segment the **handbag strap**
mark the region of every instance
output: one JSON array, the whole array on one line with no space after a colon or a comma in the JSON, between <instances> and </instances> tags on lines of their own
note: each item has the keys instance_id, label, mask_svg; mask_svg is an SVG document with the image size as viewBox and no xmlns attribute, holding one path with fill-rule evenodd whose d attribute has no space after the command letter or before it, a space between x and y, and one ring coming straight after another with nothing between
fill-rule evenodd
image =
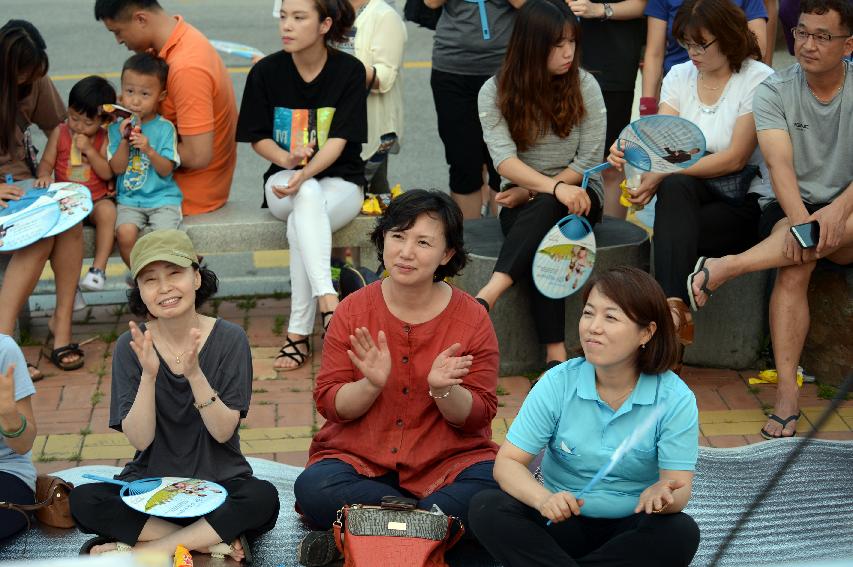
<instances>
[{"instance_id":1,"label":"handbag strap","mask_svg":"<svg viewBox=\"0 0 853 567\"><path fill-rule=\"evenodd\" d=\"M337 548L339 552L343 555L344 554L343 541L342 543L341 530L342 526L340 522L335 522L333 525L333 530L335 542Z\"/></svg>"}]
</instances>

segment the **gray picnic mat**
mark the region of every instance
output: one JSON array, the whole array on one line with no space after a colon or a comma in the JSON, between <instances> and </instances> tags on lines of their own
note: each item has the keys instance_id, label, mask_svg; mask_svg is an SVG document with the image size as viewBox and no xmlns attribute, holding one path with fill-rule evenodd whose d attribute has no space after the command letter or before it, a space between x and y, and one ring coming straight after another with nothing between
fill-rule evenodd
<instances>
[{"instance_id":1,"label":"gray picnic mat","mask_svg":"<svg viewBox=\"0 0 853 567\"><path fill-rule=\"evenodd\" d=\"M758 508L719 565L778 565L788 562L835 560L847 565L853 564L853 442L816 440L806 448L797 464L785 473L778 487ZM707 566L721 541L798 440L781 440L732 449L701 448L692 498L687 511L697 520L701 530L701 545L692 566ZM265 460L249 458L256 475L278 486L281 508L276 528L252 544L256 565L260 567L297 567L295 548L305 531L293 509L292 483L302 469ZM76 531L35 528L29 534L0 544L0 561L73 556L88 537ZM473 542L465 542L452 551L447 560L452 567L496 567L496 563ZM116 467L85 466L56 473L74 483L83 483L82 473L116 474Z\"/></svg>"}]
</instances>

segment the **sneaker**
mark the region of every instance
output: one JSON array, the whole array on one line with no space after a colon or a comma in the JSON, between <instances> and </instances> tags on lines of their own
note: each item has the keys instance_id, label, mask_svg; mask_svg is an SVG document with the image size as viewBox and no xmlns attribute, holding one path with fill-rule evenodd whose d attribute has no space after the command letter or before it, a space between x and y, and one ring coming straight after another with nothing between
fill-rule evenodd
<instances>
[{"instance_id":1,"label":"sneaker","mask_svg":"<svg viewBox=\"0 0 853 567\"><path fill-rule=\"evenodd\" d=\"M89 270L81 280L79 286L82 291L102 291L105 285L106 275L104 271L95 267L91 267Z\"/></svg>"},{"instance_id":2,"label":"sneaker","mask_svg":"<svg viewBox=\"0 0 853 567\"><path fill-rule=\"evenodd\" d=\"M340 553L337 548L332 530L324 531L313 531L307 534L300 542L298 548L298 553L299 563L306 567L319 567L328 565L342 558Z\"/></svg>"},{"instance_id":3,"label":"sneaker","mask_svg":"<svg viewBox=\"0 0 853 567\"><path fill-rule=\"evenodd\" d=\"M87 307L87 304L83 296L81 289L78 287L76 291L75 296L73 307L73 311L78 311L83 309Z\"/></svg>"}]
</instances>

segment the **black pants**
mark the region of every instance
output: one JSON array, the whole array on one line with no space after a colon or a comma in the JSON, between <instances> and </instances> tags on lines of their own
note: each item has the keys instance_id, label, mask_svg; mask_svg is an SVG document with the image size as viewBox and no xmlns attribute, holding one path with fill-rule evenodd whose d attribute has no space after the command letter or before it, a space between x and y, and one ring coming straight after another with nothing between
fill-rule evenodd
<instances>
[{"instance_id":1,"label":"black pants","mask_svg":"<svg viewBox=\"0 0 853 567\"><path fill-rule=\"evenodd\" d=\"M276 524L279 508L278 490L269 482L251 477L218 482L228 491L228 497L220 507L204 516L207 521L225 543L230 543L243 533L250 540L272 529ZM135 545L149 516L128 507L119 496L120 486L104 483L82 484L71 491L70 501L72 515L80 531L108 537L130 545ZM168 520L176 524L184 526L195 522L198 518Z\"/></svg>"},{"instance_id":2,"label":"black pants","mask_svg":"<svg viewBox=\"0 0 853 567\"><path fill-rule=\"evenodd\" d=\"M749 195L741 206L733 206L714 196L707 188L702 180L684 174L677 174L666 177L658 187L653 237L655 277L668 297L678 297L690 304L685 280L693 270L699 256L715 257L743 252L758 242L758 227L761 211L755 195Z\"/></svg>"},{"instance_id":3,"label":"black pants","mask_svg":"<svg viewBox=\"0 0 853 567\"><path fill-rule=\"evenodd\" d=\"M538 194L534 199L518 207L501 209L499 217L505 240L498 256L494 271L508 274L515 283L526 281L531 287L530 306L538 339L541 344L551 344L565 341L565 300L548 298L540 293L533 283L532 276L532 263L536 250L545 234L561 219L568 214L568 209L551 194ZM587 218L592 225L600 221L602 209L597 194L591 190L587 190L592 204Z\"/></svg>"},{"instance_id":4,"label":"black pants","mask_svg":"<svg viewBox=\"0 0 853 567\"><path fill-rule=\"evenodd\" d=\"M480 122L477 101L479 90L491 75L461 75L443 72L433 69L430 80L438 122L438 131L445 148L445 157L449 167L449 185L452 193L461 194L471 194L479 191L483 183L482 165L486 163L488 170L488 183L495 192L500 188L500 178L493 165L483 138L483 134Z\"/></svg>"},{"instance_id":5,"label":"black pants","mask_svg":"<svg viewBox=\"0 0 853 567\"><path fill-rule=\"evenodd\" d=\"M656 515L637 514L617 519L591 518L580 516L548 526L540 513L500 490L483 491L472 499L469 518L474 534L483 546L505 567L572 567L576 566L617 567L680 567L689 565L698 548L699 530L694 520L685 513Z\"/></svg>"},{"instance_id":6,"label":"black pants","mask_svg":"<svg viewBox=\"0 0 853 567\"><path fill-rule=\"evenodd\" d=\"M609 154L609 149L618 137L621 132L630 122L633 105L634 95L634 91L601 91L607 112L606 135L604 153L605 159Z\"/></svg>"},{"instance_id":7,"label":"black pants","mask_svg":"<svg viewBox=\"0 0 853 567\"><path fill-rule=\"evenodd\" d=\"M18 504L32 504L35 502L34 497L34 493L29 486L16 476L4 472L0 472L0 502L8 502ZM27 521L25 516L20 512L9 510L0 510L0 540L13 536L27 527Z\"/></svg>"}]
</instances>

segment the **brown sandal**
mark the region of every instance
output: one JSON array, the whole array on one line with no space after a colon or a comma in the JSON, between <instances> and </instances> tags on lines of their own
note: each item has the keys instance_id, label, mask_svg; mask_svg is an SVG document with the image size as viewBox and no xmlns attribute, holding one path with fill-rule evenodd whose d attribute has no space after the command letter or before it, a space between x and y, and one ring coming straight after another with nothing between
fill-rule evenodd
<instances>
[{"instance_id":1,"label":"brown sandal","mask_svg":"<svg viewBox=\"0 0 853 567\"><path fill-rule=\"evenodd\" d=\"M679 345L677 361L671 370L677 374L680 374L683 367L683 359L685 348L693 343L694 339L695 326L692 314L686 303L681 298L666 298L671 312L677 316L678 322L675 329Z\"/></svg>"}]
</instances>

